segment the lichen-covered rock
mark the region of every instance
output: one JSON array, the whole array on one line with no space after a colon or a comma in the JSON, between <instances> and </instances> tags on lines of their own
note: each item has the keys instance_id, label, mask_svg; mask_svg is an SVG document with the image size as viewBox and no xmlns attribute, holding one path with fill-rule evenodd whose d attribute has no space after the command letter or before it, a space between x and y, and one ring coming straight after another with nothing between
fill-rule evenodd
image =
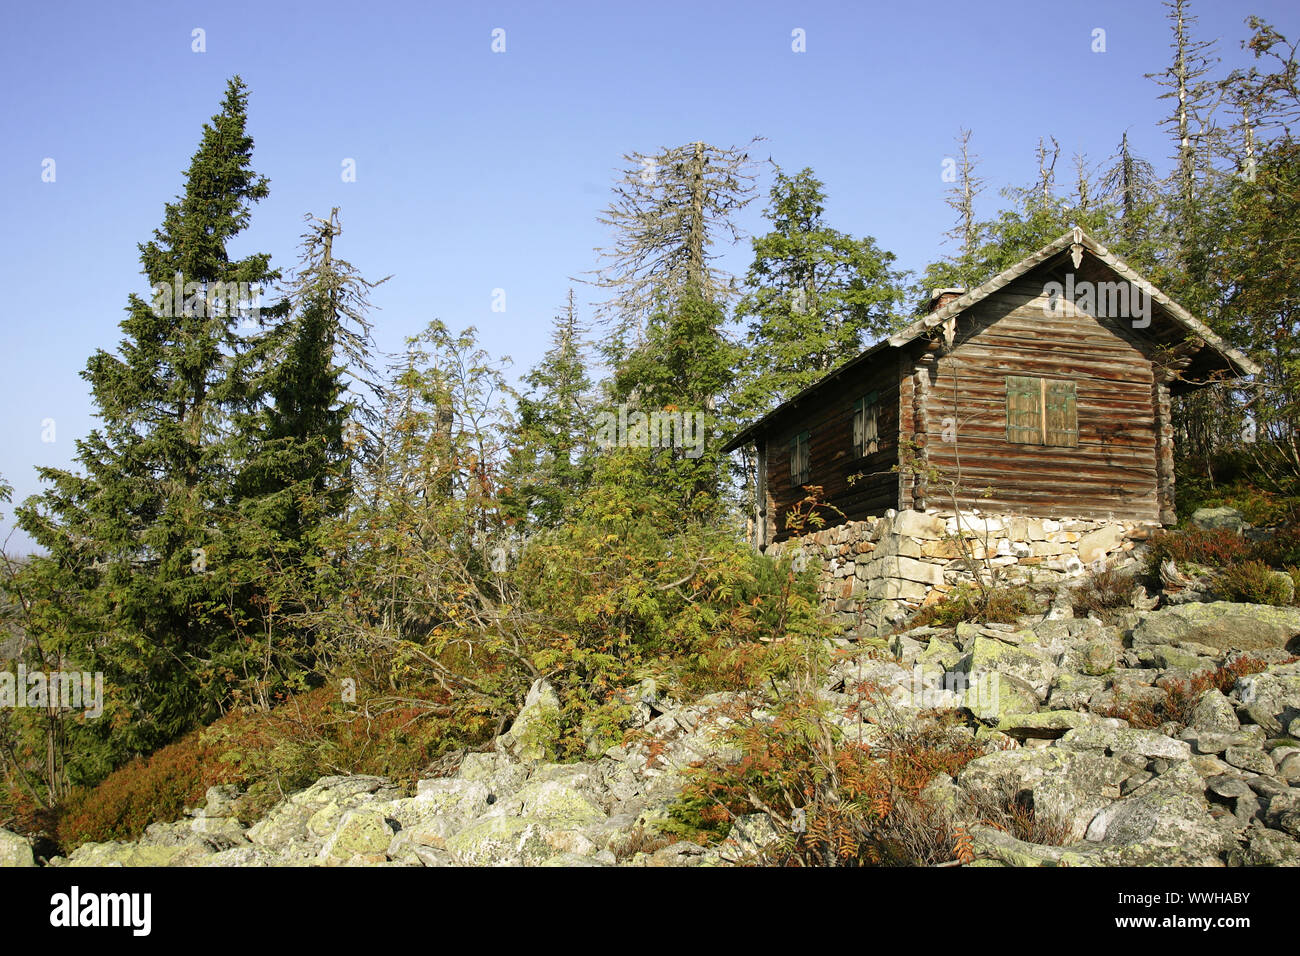
<instances>
[{"instance_id":1,"label":"lichen-covered rock","mask_svg":"<svg viewBox=\"0 0 1300 956\"><path fill-rule=\"evenodd\" d=\"M1259 712L1269 714L1285 727L1300 715L1300 664L1274 665L1264 672L1239 678L1233 690L1233 695L1241 700L1245 706L1257 708Z\"/></svg>"},{"instance_id":2,"label":"lichen-covered rock","mask_svg":"<svg viewBox=\"0 0 1300 956\"><path fill-rule=\"evenodd\" d=\"M1300 752L1291 752L1282 757L1277 763L1277 774L1286 781L1292 784L1300 783Z\"/></svg>"},{"instance_id":3,"label":"lichen-covered rock","mask_svg":"<svg viewBox=\"0 0 1300 956\"><path fill-rule=\"evenodd\" d=\"M1254 773L1265 774L1270 776L1275 773L1275 768L1272 760L1262 749L1239 746L1228 746L1223 753L1223 759L1231 765Z\"/></svg>"},{"instance_id":4,"label":"lichen-covered rock","mask_svg":"<svg viewBox=\"0 0 1300 956\"><path fill-rule=\"evenodd\" d=\"M248 842L244 828L238 820L232 817L214 817L204 816L193 819L188 827L191 831L224 848L234 847Z\"/></svg>"},{"instance_id":5,"label":"lichen-covered rock","mask_svg":"<svg viewBox=\"0 0 1300 956\"><path fill-rule=\"evenodd\" d=\"M1204 530L1226 530L1239 534L1248 526L1243 515L1239 510L1228 507L1217 507L1213 508L1199 508L1194 511L1190 520L1193 525Z\"/></svg>"},{"instance_id":6,"label":"lichen-covered rock","mask_svg":"<svg viewBox=\"0 0 1300 956\"><path fill-rule=\"evenodd\" d=\"M988 863L1001 866L1019 867L1066 866L1075 867L1092 865L1087 855L1074 848L1068 848L1029 843L1018 839L1010 834L988 826L976 824L968 827L972 840L972 850L977 862Z\"/></svg>"},{"instance_id":7,"label":"lichen-covered rock","mask_svg":"<svg viewBox=\"0 0 1300 956\"><path fill-rule=\"evenodd\" d=\"M1046 703L1049 708L1057 709L1081 710L1089 705L1092 699L1106 691L1107 681L1104 677L1087 676L1062 667L1054 677Z\"/></svg>"},{"instance_id":8,"label":"lichen-covered rock","mask_svg":"<svg viewBox=\"0 0 1300 956\"><path fill-rule=\"evenodd\" d=\"M1229 733L1206 731L1188 727L1181 735L1181 739L1192 745L1199 754L1221 755L1230 747L1262 748L1265 740L1258 727L1248 727Z\"/></svg>"},{"instance_id":9,"label":"lichen-covered rock","mask_svg":"<svg viewBox=\"0 0 1300 956\"><path fill-rule=\"evenodd\" d=\"M1290 867L1300 866L1300 842L1283 832L1258 826L1248 831L1248 845L1234 857L1244 866Z\"/></svg>"},{"instance_id":10,"label":"lichen-covered rock","mask_svg":"<svg viewBox=\"0 0 1300 956\"><path fill-rule=\"evenodd\" d=\"M607 816L603 808L598 805L582 790L558 780L529 781L512 799L511 803L519 803L521 816L543 822L555 828L575 829L603 822Z\"/></svg>"},{"instance_id":11,"label":"lichen-covered rock","mask_svg":"<svg viewBox=\"0 0 1300 956\"><path fill-rule=\"evenodd\" d=\"M1198 698L1189 722L1189 726L1196 729L1214 732L1231 733L1241 728L1234 705L1221 693L1215 689L1208 689Z\"/></svg>"},{"instance_id":12,"label":"lichen-covered rock","mask_svg":"<svg viewBox=\"0 0 1300 956\"><path fill-rule=\"evenodd\" d=\"M1176 646L1183 642L1193 642L1223 651L1286 648L1300 633L1300 609L1219 601L1210 603L1190 603L1166 608L1146 614L1133 632L1133 645L1159 645Z\"/></svg>"},{"instance_id":13,"label":"lichen-covered rock","mask_svg":"<svg viewBox=\"0 0 1300 956\"><path fill-rule=\"evenodd\" d=\"M936 669L940 674L954 669L963 656L962 650L954 643L948 640L935 637L931 639L917 661L927 675L932 674Z\"/></svg>"},{"instance_id":14,"label":"lichen-covered rock","mask_svg":"<svg viewBox=\"0 0 1300 956\"><path fill-rule=\"evenodd\" d=\"M1190 745L1185 741L1173 739L1155 731L1116 726L1118 721L1110 723L1099 721L1073 729L1066 734L1054 745L1063 749L1078 751L1102 751L1111 755L1134 754L1144 758L1162 758L1167 760L1186 761L1192 757Z\"/></svg>"},{"instance_id":15,"label":"lichen-covered rock","mask_svg":"<svg viewBox=\"0 0 1300 956\"><path fill-rule=\"evenodd\" d=\"M246 845L225 850L197 859L193 865L212 867L305 867L321 865L319 856L321 845L318 841L294 839L285 843L268 846Z\"/></svg>"},{"instance_id":16,"label":"lichen-covered rock","mask_svg":"<svg viewBox=\"0 0 1300 956\"><path fill-rule=\"evenodd\" d=\"M1045 710L1034 713L1024 714L1010 714L1002 716L996 726L997 730L1011 737L1021 740L1030 738L1055 739L1062 737L1069 731L1087 724L1104 723L1109 720L1090 713L1071 710ZM1118 721L1110 720L1111 725L1119 725Z\"/></svg>"},{"instance_id":17,"label":"lichen-covered rock","mask_svg":"<svg viewBox=\"0 0 1300 956\"><path fill-rule=\"evenodd\" d=\"M1114 670L1117 665L1118 657L1118 651L1115 645L1108 641L1096 640L1087 642L1080 653L1080 670L1085 674L1091 676L1098 676L1106 674Z\"/></svg>"},{"instance_id":18,"label":"lichen-covered rock","mask_svg":"<svg viewBox=\"0 0 1300 956\"><path fill-rule=\"evenodd\" d=\"M755 813L741 816L734 821L728 836L717 852L720 862L736 863L756 861L764 849L776 843L780 834L766 813Z\"/></svg>"},{"instance_id":19,"label":"lichen-covered rock","mask_svg":"<svg viewBox=\"0 0 1300 956\"><path fill-rule=\"evenodd\" d=\"M460 865L538 865L554 856L558 852L548 839L552 829L537 821L520 817L502 815L486 817L460 831L448 840L446 848L455 858Z\"/></svg>"},{"instance_id":20,"label":"lichen-covered rock","mask_svg":"<svg viewBox=\"0 0 1300 956\"><path fill-rule=\"evenodd\" d=\"M1033 649L984 636L978 636L971 643L966 657L957 665L957 669L976 677L989 672L1019 679L1030 688L1040 702L1046 699L1056 667Z\"/></svg>"},{"instance_id":21,"label":"lichen-covered rock","mask_svg":"<svg viewBox=\"0 0 1300 956\"><path fill-rule=\"evenodd\" d=\"M527 762L539 762L547 759L553 751L561 705L554 688L546 680L538 679L531 685L522 708L509 730L498 739L498 747L519 760Z\"/></svg>"},{"instance_id":22,"label":"lichen-covered rock","mask_svg":"<svg viewBox=\"0 0 1300 956\"><path fill-rule=\"evenodd\" d=\"M247 830L246 837L254 844L264 846L286 844L293 840L315 839L322 842L332 833L347 810L378 799L394 799L400 794L384 777L358 775L324 777L307 789L293 795L273 808L265 817Z\"/></svg>"},{"instance_id":23,"label":"lichen-covered rock","mask_svg":"<svg viewBox=\"0 0 1300 956\"><path fill-rule=\"evenodd\" d=\"M319 861L328 865L346 864L350 862L371 863L382 862L395 833L394 828L382 812L372 807L345 811L334 832L326 841L319 854Z\"/></svg>"},{"instance_id":24,"label":"lichen-covered rock","mask_svg":"<svg viewBox=\"0 0 1300 956\"><path fill-rule=\"evenodd\" d=\"M57 858L49 862L53 866L97 867L156 867L177 865L176 860L186 853L186 848L180 845L162 846L142 843L109 842L82 844L67 859Z\"/></svg>"},{"instance_id":25,"label":"lichen-covered rock","mask_svg":"<svg viewBox=\"0 0 1300 956\"><path fill-rule=\"evenodd\" d=\"M0 829L0 868L31 867L36 866L30 843L25 838L6 830Z\"/></svg>"},{"instance_id":26,"label":"lichen-covered rock","mask_svg":"<svg viewBox=\"0 0 1300 956\"><path fill-rule=\"evenodd\" d=\"M476 818L487 812L497 798L483 781L452 778L420 781L417 796L410 798L403 798L378 805L377 809L400 826L405 842L413 846L443 847L447 838Z\"/></svg>"},{"instance_id":27,"label":"lichen-covered rock","mask_svg":"<svg viewBox=\"0 0 1300 956\"><path fill-rule=\"evenodd\" d=\"M1120 796L1119 785L1134 771L1131 767L1097 754L1070 751L1050 747L1036 750L1025 749L996 752L976 759L964 767L956 778L957 786L971 793L1029 795L1036 813L1056 818L1066 823L1075 839L1081 839L1093 817Z\"/></svg>"},{"instance_id":28,"label":"lichen-covered rock","mask_svg":"<svg viewBox=\"0 0 1300 956\"><path fill-rule=\"evenodd\" d=\"M1202 791L1203 781L1187 763L1181 763L1140 787L1130 795L1102 810L1091 822L1085 839L1100 845L1097 860L1108 865L1173 865L1220 866L1229 847L1227 835L1212 817Z\"/></svg>"},{"instance_id":29,"label":"lichen-covered rock","mask_svg":"<svg viewBox=\"0 0 1300 956\"><path fill-rule=\"evenodd\" d=\"M482 783L492 793L509 791L518 788L528 776L530 771L528 767L521 764L504 752L492 751L470 753L466 754L459 765L456 778L465 781ZM427 781L422 781L417 785L418 791L435 784Z\"/></svg>"},{"instance_id":30,"label":"lichen-covered rock","mask_svg":"<svg viewBox=\"0 0 1300 956\"><path fill-rule=\"evenodd\" d=\"M961 705L983 721L997 721L1007 716L1035 712L1042 700L1030 685L1016 676L995 671L969 673L969 683L961 697Z\"/></svg>"},{"instance_id":31,"label":"lichen-covered rock","mask_svg":"<svg viewBox=\"0 0 1300 956\"><path fill-rule=\"evenodd\" d=\"M239 789L232 785L221 785L208 788L205 795L205 805L201 808L196 809L192 814L197 818L211 818L228 819L236 816L235 804L240 795Z\"/></svg>"}]
</instances>

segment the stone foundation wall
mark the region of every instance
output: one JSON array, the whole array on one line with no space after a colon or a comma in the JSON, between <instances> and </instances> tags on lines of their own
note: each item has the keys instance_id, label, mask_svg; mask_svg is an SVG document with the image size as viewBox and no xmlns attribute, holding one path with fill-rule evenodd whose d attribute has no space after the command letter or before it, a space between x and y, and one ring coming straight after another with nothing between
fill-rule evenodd
<instances>
[{"instance_id":1,"label":"stone foundation wall","mask_svg":"<svg viewBox=\"0 0 1300 956\"><path fill-rule=\"evenodd\" d=\"M882 517L848 523L770 545L767 555L795 554L796 563L819 562L822 570L821 591L823 603L845 626L860 627L895 620L915 608L938 601L958 583L974 581L960 542L965 541L981 575L998 568L1000 581L1011 584L1057 581L1132 562L1131 550L1160 526L1153 522L1076 519L1047 519L963 511L959 518L953 511L889 511Z\"/></svg>"}]
</instances>

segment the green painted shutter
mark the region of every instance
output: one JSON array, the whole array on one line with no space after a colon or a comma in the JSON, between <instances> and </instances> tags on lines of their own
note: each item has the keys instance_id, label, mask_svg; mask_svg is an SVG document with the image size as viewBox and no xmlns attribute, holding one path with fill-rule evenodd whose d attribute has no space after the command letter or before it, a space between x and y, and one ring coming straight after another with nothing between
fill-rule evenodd
<instances>
[{"instance_id":1,"label":"green painted shutter","mask_svg":"<svg viewBox=\"0 0 1300 956\"><path fill-rule=\"evenodd\" d=\"M1078 447L1077 403L1076 398L1076 383L1072 381L1045 381L1046 445Z\"/></svg>"},{"instance_id":2,"label":"green painted shutter","mask_svg":"<svg viewBox=\"0 0 1300 956\"><path fill-rule=\"evenodd\" d=\"M1007 442L1040 445L1044 444L1042 413L1043 392L1041 379L1023 377L1007 376L1006 384Z\"/></svg>"}]
</instances>

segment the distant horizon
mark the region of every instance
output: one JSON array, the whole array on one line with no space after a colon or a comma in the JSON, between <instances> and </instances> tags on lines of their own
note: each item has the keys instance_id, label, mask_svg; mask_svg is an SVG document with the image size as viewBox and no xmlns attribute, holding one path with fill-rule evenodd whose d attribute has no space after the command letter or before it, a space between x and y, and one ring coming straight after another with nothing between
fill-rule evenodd
<instances>
[{"instance_id":1,"label":"distant horizon","mask_svg":"<svg viewBox=\"0 0 1300 956\"><path fill-rule=\"evenodd\" d=\"M128 294L149 295L136 247L152 238L231 76L247 82L254 170L270 179L270 197L252 208L250 227L231 244L232 255L266 251L286 274L297 264L304 217L339 207L343 230L335 251L370 279L394 277L373 293L376 347L391 355L436 317L455 330L474 325L487 352L513 357L515 381L541 358L568 287L576 289L581 320L590 326L601 290L583 284L610 235L597 220L627 155L698 140L735 147L763 135L754 159L794 173L808 166L827 186L826 224L857 237L870 236L914 275L953 250L942 163L955 154L958 129L969 128L986 185L977 207L981 219L1008 205L999 190L1032 182L1038 138L1056 137L1058 193L1069 191L1077 152L1095 169L1111 158L1126 130L1135 152L1166 174L1174 144L1157 126L1169 109L1153 79L1170 61L1167 10L1157 1L1052 7L1045 30L1042 5L941 3L900 9L889 5L753 3L712 6L573 3L544 9L517 2L480 7L397 3L355 8L341 4L200 4L181 10L136 1L107 8L87 3L17 9L4 39L0 211L6 224L0 270L13 295L3 359L0 475L15 488L0 533L9 535L15 505L40 490L36 466L74 468L75 443L97 425L87 383L79 375L95 348L116 351ZM1247 15L1259 15L1294 41L1300 34L1300 7L1277 0L1225 5L1193 1L1197 38L1216 41L1221 73L1249 63ZM771 168L763 168L752 203L736 218L747 238L713 250L739 283L752 259L747 237L763 234ZM19 531L7 543L15 555L33 547Z\"/></svg>"}]
</instances>

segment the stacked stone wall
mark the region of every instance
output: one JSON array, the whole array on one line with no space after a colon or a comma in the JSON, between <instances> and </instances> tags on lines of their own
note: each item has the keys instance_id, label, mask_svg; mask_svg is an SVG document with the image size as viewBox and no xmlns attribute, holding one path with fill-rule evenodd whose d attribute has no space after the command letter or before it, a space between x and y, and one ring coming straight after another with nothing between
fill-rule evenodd
<instances>
[{"instance_id":1,"label":"stacked stone wall","mask_svg":"<svg viewBox=\"0 0 1300 956\"><path fill-rule=\"evenodd\" d=\"M890 511L878 518L850 522L776 543L767 549L769 556L794 555L797 566L821 566L820 591L823 603L839 622L851 627L893 619L917 608L941 600L953 587L974 581L976 572L987 579L995 573L1002 584L1057 582L1109 567L1133 563L1132 550L1159 526L1151 522L1062 518L1058 519L948 511Z\"/></svg>"}]
</instances>

